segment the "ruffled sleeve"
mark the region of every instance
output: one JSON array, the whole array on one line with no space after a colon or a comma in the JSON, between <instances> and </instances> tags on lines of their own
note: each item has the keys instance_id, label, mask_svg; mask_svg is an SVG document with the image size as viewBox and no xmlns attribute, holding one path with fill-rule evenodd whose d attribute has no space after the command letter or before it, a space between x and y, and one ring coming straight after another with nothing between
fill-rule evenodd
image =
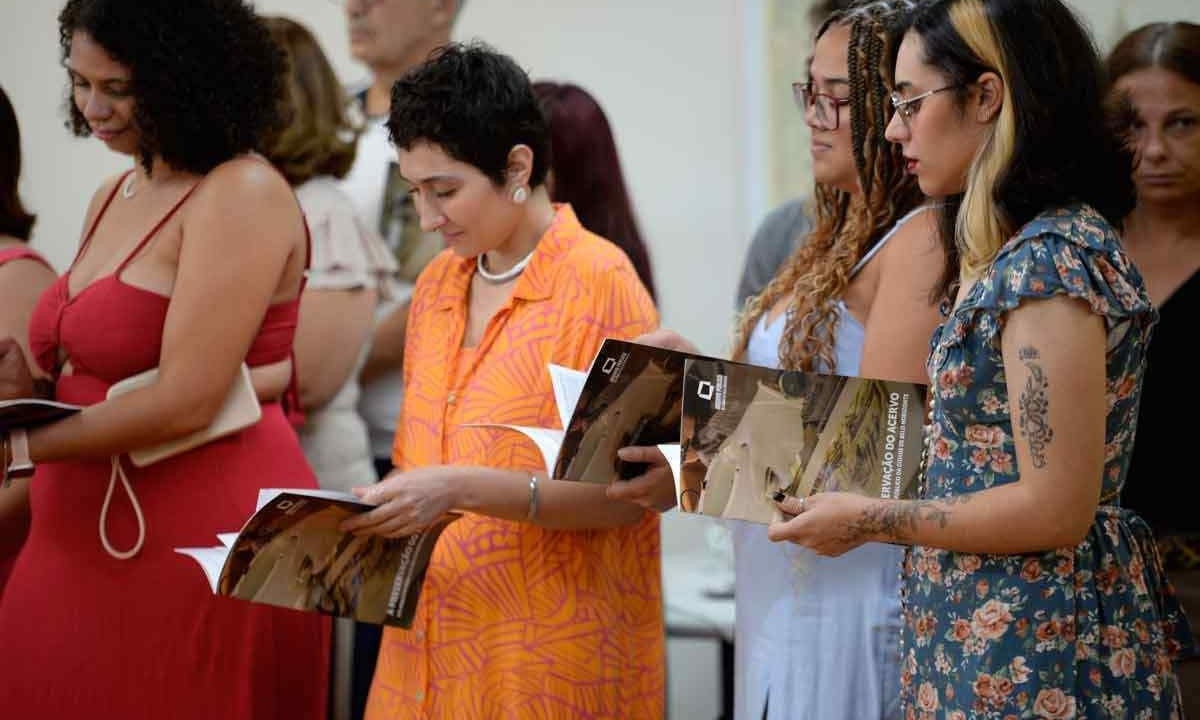
<instances>
[{"instance_id":1,"label":"ruffled sleeve","mask_svg":"<svg viewBox=\"0 0 1200 720\"><path fill-rule=\"evenodd\" d=\"M999 253L991 270L980 282L984 285L976 307L994 310L998 316L1011 310L1027 299L1043 299L1062 294L1082 300L1097 314L1105 318L1109 329L1128 321L1152 324L1156 316L1139 273L1121 249L1115 230L1094 210L1086 206L1078 206L1042 214L1026 225Z\"/></svg>"},{"instance_id":2,"label":"ruffled sleeve","mask_svg":"<svg viewBox=\"0 0 1200 720\"><path fill-rule=\"evenodd\" d=\"M379 236L358 217L349 199L330 183L319 179L310 181L297 190L310 228L312 243L312 255L307 287L316 290L341 290L361 288L372 288L378 291L383 299L390 299L397 264Z\"/></svg>"}]
</instances>

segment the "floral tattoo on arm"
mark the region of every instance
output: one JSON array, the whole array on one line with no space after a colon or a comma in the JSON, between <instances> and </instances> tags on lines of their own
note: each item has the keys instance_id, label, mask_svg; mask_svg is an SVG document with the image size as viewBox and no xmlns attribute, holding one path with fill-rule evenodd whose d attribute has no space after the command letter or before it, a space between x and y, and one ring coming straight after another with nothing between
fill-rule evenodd
<instances>
[{"instance_id":1,"label":"floral tattoo on arm","mask_svg":"<svg viewBox=\"0 0 1200 720\"><path fill-rule=\"evenodd\" d=\"M1037 361L1041 359L1038 351L1029 345L1020 349L1018 354L1029 372L1024 389L1019 398L1019 431L1028 442L1033 465L1038 469L1046 467L1046 448L1053 438L1054 433L1048 422L1048 383L1041 365Z\"/></svg>"},{"instance_id":2,"label":"floral tattoo on arm","mask_svg":"<svg viewBox=\"0 0 1200 720\"><path fill-rule=\"evenodd\" d=\"M967 494L928 500L890 501L874 503L861 513L859 517L846 525L842 538L846 542L859 542L881 539L886 542L907 543L912 542L921 523L932 523L941 529L946 527L952 515L951 506L968 503L972 496Z\"/></svg>"}]
</instances>

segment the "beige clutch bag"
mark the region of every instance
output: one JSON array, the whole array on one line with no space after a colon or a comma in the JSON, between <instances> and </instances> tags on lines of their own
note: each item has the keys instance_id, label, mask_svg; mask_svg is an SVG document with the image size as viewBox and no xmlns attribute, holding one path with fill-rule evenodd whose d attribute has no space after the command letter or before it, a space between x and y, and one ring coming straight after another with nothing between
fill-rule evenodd
<instances>
[{"instance_id":1,"label":"beige clutch bag","mask_svg":"<svg viewBox=\"0 0 1200 720\"><path fill-rule=\"evenodd\" d=\"M129 453L129 457L135 466L142 467L183 452L253 425L262 417L262 410L252 383L248 366L243 362L240 370L222 407L210 425L202 430L152 447L140 448ZM152 369L123 380L111 386L106 396L111 398L145 386L153 382L157 376L158 370Z\"/></svg>"}]
</instances>

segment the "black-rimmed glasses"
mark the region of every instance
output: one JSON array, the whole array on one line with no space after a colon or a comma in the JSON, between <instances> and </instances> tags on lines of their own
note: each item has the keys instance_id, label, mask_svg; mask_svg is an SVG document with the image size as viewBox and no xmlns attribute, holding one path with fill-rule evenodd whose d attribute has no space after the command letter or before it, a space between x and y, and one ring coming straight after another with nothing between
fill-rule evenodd
<instances>
[{"instance_id":1,"label":"black-rimmed glasses","mask_svg":"<svg viewBox=\"0 0 1200 720\"><path fill-rule=\"evenodd\" d=\"M896 113L900 115L905 124L913 117L920 108L923 100L935 94L945 91L960 88L960 84L952 84L925 92L910 98L905 99L898 92L894 91L890 94L891 102Z\"/></svg>"},{"instance_id":2,"label":"black-rimmed glasses","mask_svg":"<svg viewBox=\"0 0 1200 720\"><path fill-rule=\"evenodd\" d=\"M792 84L793 97L797 107L805 113L810 107L814 109L814 118L818 127L825 130L836 131L839 127L840 107L850 104L851 100L847 98L841 98L825 93L815 92L811 82L797 81Z\"/></svg>"}]
</instances>

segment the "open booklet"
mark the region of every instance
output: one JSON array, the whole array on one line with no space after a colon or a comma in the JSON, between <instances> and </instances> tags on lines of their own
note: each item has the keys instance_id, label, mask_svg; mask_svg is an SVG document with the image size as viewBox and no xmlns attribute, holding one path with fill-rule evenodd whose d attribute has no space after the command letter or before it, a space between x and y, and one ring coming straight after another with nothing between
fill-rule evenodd
<instances>
[{"instance_id":1,"label":"open booklet","mask_svg":"<svg viewBox=\"0 0 1200 720\"><path fill-rule=\"evenodd\" d=\"M19 428L30 428L56 421L80 411L83 407L75 405L39 398L20 398L16 399L0 401L0 433Z\"/></svg>"},{"instance_id":2,"label":"open booklet","mask_svg":"<svg viewBox=\"0 0 1200 720\"><path fill-rule=\"evenodd\" d=\"M604 341L587 373L551 364L548 368L562 429L509 425L474 424L478 426L503 427L523 433L538 447L550 478L606 484L616 479L630 479L644 472L642 465L619 460L617 450L628 445L661 446L668 457L678 457L685 359L701 356L609 338Z\"/></svg>"},{"instance_id":3,"label":"open booklet","mask_svg":"<svg viewBox=\"0 0 1200 720\"><path fill-rule=\"evenodd\" d=\"M911 383L773 369L634 343L607 338L586 373L549 365L562 430L500 424L527 435L539 448L551 477L604 484L638 475L645 469L618 459L617 449L633 445L658 446L672 468L681 511L766 523L782 517L772 498L778 492L796 496L838 490L885 498L914 498L920 463L925 386Z\"/></svg>"},{"instance_id":4,"label":"open booklet","mask_svg":"<svg viewBox=\"0 0 1200 720\"><path fill-rule=\"evenodd\" d=\"M767 523L783 517L773 498L779 493L801 498L821 491L840 491L887 499L916 498L923 440L922 431L926 386L911 383L774 369L712 359L686 359L681 427L681 466L676 474L680 509L721 517Z\"/></svg>"},{"instance_id":5,"label":"open booklet","mask_svg":"<svg viewBox=\"0 0 1200 720\"><path fill-rule=\"evenodd\" d=\"M410 627L431 552L443 529L458 516L450 514L420 533L395 539L347 534L337 530L342 520L373 508L349 494L323 490L261 489L255 513L238 533L218 534L219 546L199 548L177 548L175 552L192 557L200 564L214 593L244 600L350 618L363 622Z\"/></svg>"}]
</instances>

